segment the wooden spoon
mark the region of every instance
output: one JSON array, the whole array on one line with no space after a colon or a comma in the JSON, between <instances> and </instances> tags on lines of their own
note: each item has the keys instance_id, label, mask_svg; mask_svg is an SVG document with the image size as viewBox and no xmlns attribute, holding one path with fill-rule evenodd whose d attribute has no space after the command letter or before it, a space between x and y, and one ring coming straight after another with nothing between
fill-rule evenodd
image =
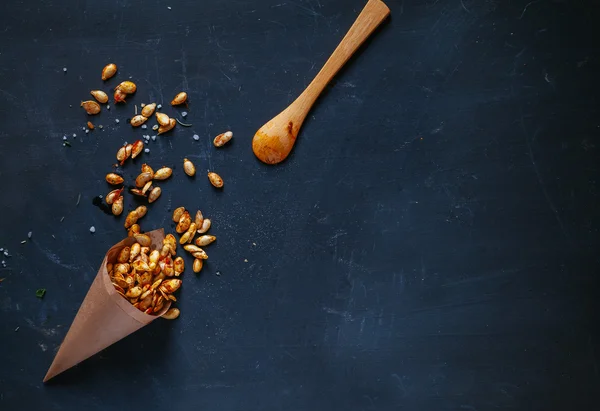
<instances>
[{"instance_id":1,"label":"wooden spoon","mask_svg":"<svg viewBox=\"0 0 600 411\"><path fill-rule=\"evenodd\" d=\"M275 164L281 162L288 156L292 149L304 120L317 98L335 75L361 45L390 13L389 9L381 0L369 0L364 8L348 32L320 71L304 91L294 102L278 115L261 127L254 136L252 145L255 155L262 161L268 164Z\"/></svg>"}]
</instances>

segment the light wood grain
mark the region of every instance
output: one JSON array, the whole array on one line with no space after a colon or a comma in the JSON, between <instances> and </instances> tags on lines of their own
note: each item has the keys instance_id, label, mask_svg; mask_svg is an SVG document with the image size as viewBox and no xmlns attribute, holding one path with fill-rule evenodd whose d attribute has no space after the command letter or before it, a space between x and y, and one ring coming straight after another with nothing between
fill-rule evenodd
<instances>
[{"instance_id":1,"label":"light wood grain","mask_svg":"<svg viewBox=\"0 0 600 411\"><path fill-rule=\"evenodd\" d=\"M389 8L380 0L369 0L350 29L316 76L303 92L294 102L278 115L261 127L256 133L253 140L253 151L260 160L268 164L275 164L281 162L288 156L292 149L300 129L308 113L318 97L327 85L342 67L379 25L383 22L390 12Z\"/></svg>"}]
</instances>

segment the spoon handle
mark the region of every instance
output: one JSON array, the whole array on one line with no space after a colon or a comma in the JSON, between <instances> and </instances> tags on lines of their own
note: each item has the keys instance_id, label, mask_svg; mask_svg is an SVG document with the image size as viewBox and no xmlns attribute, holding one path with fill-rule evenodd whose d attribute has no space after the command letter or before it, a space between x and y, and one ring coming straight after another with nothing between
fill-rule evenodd
<instances>
[{"instance_id":1,"label":"spoon handle","mask_svg":"<svg viewBox=\"0 0 600 411\"><path fill-rule=\"evenodd\" d=\"M363 43L390 13L389 8L380 0L369 0L347 33L311 83L297 99L295 103L297 112L306 115L320 94L331 80Z\"/></svg>"}]
</instances>

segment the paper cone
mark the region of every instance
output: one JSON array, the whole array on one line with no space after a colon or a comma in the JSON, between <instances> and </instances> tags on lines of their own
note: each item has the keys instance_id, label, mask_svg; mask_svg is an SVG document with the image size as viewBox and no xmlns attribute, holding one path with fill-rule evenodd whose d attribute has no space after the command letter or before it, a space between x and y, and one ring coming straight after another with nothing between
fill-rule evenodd
<instances>
[{"instance_id":1,"label":"paper cone","mask_svg":"<svg viewBox=\"0 0 600 411\"><path fill-rule=\"evenodd\" d=\"M131 246L136 240L132 237L128 237L112 247L105 256L96 277L89 290L78 312L43 381L45 382L141 328L158 318L170 308L170 301L166 302L162 310L155 315L148 315L137 309L132 304L117 293L112 284L106 268L107 262L115 262L120 251L125 246ZM162 247L162 241L164 237L164 229L159 229L146 233L152 240L152 249Z\"/></svg>"}]
</instances>

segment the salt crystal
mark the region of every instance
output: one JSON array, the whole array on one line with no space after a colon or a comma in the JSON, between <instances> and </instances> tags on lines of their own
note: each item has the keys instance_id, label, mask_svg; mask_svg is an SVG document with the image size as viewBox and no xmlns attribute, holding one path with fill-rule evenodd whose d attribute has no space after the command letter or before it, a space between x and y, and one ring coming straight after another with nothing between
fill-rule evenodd
<instances>
[{"instance_id":1,"label":"salt crystal","mask_svg":"<svg viewBox=\"0 0 600 411\"><path fill-rule=\"evenodd\" d=\"M156 135L154 135L151 137L154 142L156 139Z\"/></svg>"},{"instance_id":2,"label":"salt crystal","mask_svg":"<svg viewBox=\"0 0 600 411\"><path fill-rule=\"evenodd\" d=\"M169 6L167 6L168 10L169 10L173 9ZM66 69L65 70L66 72Z\"/></svg>"},{"instance_id":3,"label":"salt crystal","mask_svg":"<svg viewBox=\"0 0 600 411\"><path fill-rule=\"evenodd\" d=\"M63 72L67 72L67 68L65 66L63 69Z\"/></svg>"},{"instance_id":4,"label":"salt crystal","mask_svg":"<svg viewBox=\"0 0 600 411\"><path fill-rule=\"evenodd\" d=\"M149 148L145 148L144 151L145 153L149 153L150 151L150 149Z\"/></svg>"},{"instance_id":5,"label":"salt crystal","mask_svg":"<svg viewBox=\"0 0 600 411\"><path fill-rule=\"evenodd\" d=\"M63 140L67 140L67 137L65 136L63 136Z\"/></svg>"},{"instance_id":6,"label":"salt crystal","mask_svg":"<svg viewBox=\"0 0 600 411\"><path fill-rule=\"evenodd\" d=\"M86 129L85 132L87 135L89 132L89 130Z\"/></svg>"},{"instance_id":7,"label":"salt crystal","mask_svg":"<svg viewBox=\"0 0 600 411\"><path fill-rule=\"evenodd\" d=\"M72 136L75 137L76 137L76 134L74 132Z\"/></svg>"},{"instance_id":8,"label":"salt crystal","mask_svg":"<svg viewBox=\"0 0 600 411\"><path fill-rule=\"evenodd\" d=\"M32 232L30 232L32 231L28 232L28 238L32 238Z\"/></svg>"},{"instance_id":9,"label":"salt crystal","mask_svg":"<svg viewBox=\"0 0 600 411\"><path fill-rule=\"evenodd\" d=\"M161 109L162 107L162 105L160 104L158 104L157 109Z\"/></svg>"},{"instance_id":10,"label":"salt crystal","mask_svg":"<svg viewBox=\"0 0 600 411\"><path fill-rule=\"evenodd\" d=\"M89 230L91 233L95 233L96 230L94 226L91 226Z\"/></svg>"},{"instance_id":11,"label":"salt crystal","mask_svg":"<svg viewBox=\"0 0 600 411\"><path fill-rule=\"evenodd\" d=\"M194 140L198 141L199 140L199 136L196 134L194 134L193 137Z\"/></svg>"},{"instance_id":12,"label":"salt crystal","mask_svg":"<svg viewBox=\"0 0 600 411\"><path fill-rule=\"evenodd\" d=\"M181 113L182 117L186 117L188 113L184 111L184 112Z\"/></svg>"},{"instance_id":13,"label":"salt crystal","mask_svg":"<svg viewBox=\"0 0 600 411\"><path fill-rule=\"evenodd\" d=\"M110 111L110 106L108 103L106 107L108 111L109 109Z\"/></svg>"},{"instance_id":14,"label":"salt crystal","mask_svg":"<svg viewBox=\"0 0 600 411\"><path fill-rule=\"evenodd\" d=\"M121 121L119 119L115 119L115 123L119 124L118 123Z\"/></svg>"},{"instance_id":15,"label":"salt crystal","mask_svg":"<svg viewBox=\"0 0 600 411\"><path fill-rule=\"evenodd\" d=\"M140 127L143 129L147 129L147 125L144 124Z\"/></svg>"}]
</instances>

